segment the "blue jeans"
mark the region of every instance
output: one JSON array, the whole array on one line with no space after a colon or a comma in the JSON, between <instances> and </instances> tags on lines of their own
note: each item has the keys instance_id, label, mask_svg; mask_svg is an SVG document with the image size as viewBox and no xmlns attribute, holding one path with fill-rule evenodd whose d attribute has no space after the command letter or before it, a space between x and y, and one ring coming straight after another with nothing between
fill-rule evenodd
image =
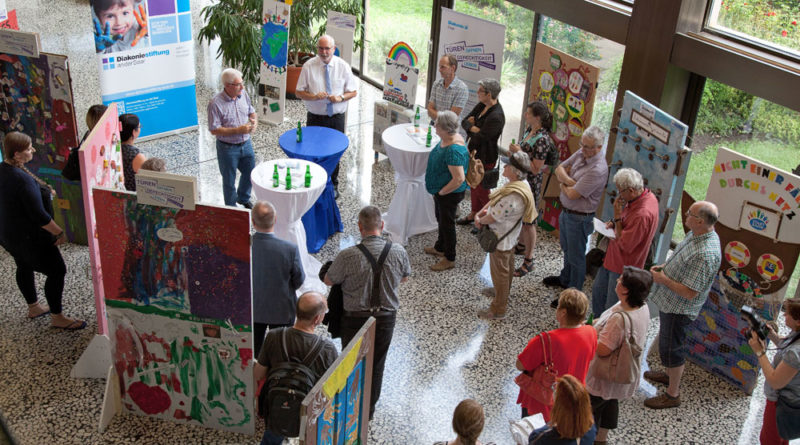
<instances>
[{"instance_id":1,"label":"blue jeans","mask_svg":"<svg viewBox=\"0 0 800 445\"><path fill-rule=\"evenodd\" d=\"M250 138L242 144L230 144L217 140L216 145L219 169L222 177L224 199L225 205L233 206L237 203L246 203L250 201L250 196L252 187L250 175L255 166L255 156ZM241 176L238 189L235 188L236 169L241 172Z\"/></svg>"},{"instance_id":2,"label":"blue jeans","mask_svg":"<svg viewBox=\"0 0 800 445\"><path fill-rule=\"evenodd\" d=\"M596 319L606 310L613 306L619 300L615 290L617 279L622 275L610 271L602 266L598 271L592 289L592 311Z\"/></svg>"},{"instance_id":3,"label":"blue jeans","mask_svg":"<svg viewBox=\"0 0 800 445\"><path fill-rule=\"evenodd\" d=\"M593 222L594 214L584 216L572 214L562 210L559 217L559 228L560 244L563 254L563 267L560 273L560 282L567 287L573 287L582 291L586 273L586 255L589 237L593 231Z\"/></svg>"},{"instance_id":4,"label":"blue jeans","mask_svg":"<svg viewBox=\"0 0 800 445\"><path fill-rule=\"evenodd\" d=\"M667 368L674 368L683 365L688 351L686 340L688 330L693 321L688 315L667 313L659 311L660 324L659 329L659 354L662 365Z\"/></svg>"},{"instance_id":5,"label":"blue jeans","mask_svg":"<svg viewBox=\"0 0 800 445\"><path fill-rule=\"evenodd\" d=\"M283 443L284 437L271 432L267 429L266 429L262 438L261 445L280 445Z\"/></svg>"}]
</instances>

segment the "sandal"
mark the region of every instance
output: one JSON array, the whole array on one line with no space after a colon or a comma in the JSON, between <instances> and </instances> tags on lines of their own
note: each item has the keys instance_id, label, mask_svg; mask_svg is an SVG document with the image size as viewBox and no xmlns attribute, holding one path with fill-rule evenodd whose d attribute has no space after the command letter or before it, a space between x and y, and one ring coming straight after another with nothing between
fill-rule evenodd
<instances>
[{"instance_id":1,"label":"sandal","mask_svg":"<svg viewBox=\"0 0 800 445\"><path fill-rule=\"evenodd\" d=\"M514 251L515 255L524 255L526 246L524 244L520 243L519 243L514 247Z\"/></svg>"},{"instance_id":2,"label":"sandal","mask_svg":"<svg viewBox=\"0 0 800 445\"><path fill-rule=\"evenodd\" d=\"M532 262L533 258L525 258L522 265L514 271L514 277L523 277L529 273L533 271L533 266Z\"/></svg>"}]
</instances>

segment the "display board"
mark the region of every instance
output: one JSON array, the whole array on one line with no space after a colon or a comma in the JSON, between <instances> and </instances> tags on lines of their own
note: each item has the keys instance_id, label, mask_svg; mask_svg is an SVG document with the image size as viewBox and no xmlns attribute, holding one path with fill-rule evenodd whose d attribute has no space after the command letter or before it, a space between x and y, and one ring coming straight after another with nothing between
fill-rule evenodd
<instances>
[{"instance_id":1,"label":"display board","mask_svg":"<svg viewBox=\"0 0 800 445\"><path fill-rule=\"evenodd\" d=\"M357 19L352 15L330 10L327 13L326 33L334 38L336 48L334 54L342 59L350 65L352 65L352 58L354 47L354 36Z\"/></svg>"},{"instance_id":2,"label":"display board","mask_svg":"<svg viewBox=\"0 0 800 445\"><path fill-rule=\"evenodd\" d=\"M416 54L410 46L404 42L397 42L390 50L385 62L385 78L383 90L383 99L401 106L405 108L412 108L416 99L416 93L419 75L419 70L416 66L417 62L417 58Z\"/></svg>"},{"instance_id":3,"label":"display board","mask_svg":"<svg viewBox=\"0 0 800 445\"><path fill-rule=\"evenodd\" d=\"M281 3L271 0L264 0L263 9L261 56L262 60L260 72L259 90L260 104L256 108L261 110L260 117L262 121L277 124L282 123L284 118L285 106L289 27L290 23L290 4Z\"/></svg>"},{"instance_id":4,"label":"display board","mask_svg":"<svg viewBox=\"0 0 800 445\"><path fill-rule=\"evenodd\" d=\"M415 109L410 109L388 101L380 99L376 99L374 105L373 136L373 149L375 152L375 160L377 161L379 152L385 154L385 149L383 145L382 136L383 131L393 125L412 122L414 118ZM426 109L420 106L421 124L427 126L429 121Z\"/></svg>"},{"instance_id":5,"label":"display board","mask_svg":"<svg viewBox=\"0 0 800 445\"><path fill-rule=\"evenodd\" d=\"M251 301L249 212L228 207L197 205L194 211L138 204L134 193L95 189L93 197L96 211L98 238L109 324L113 365L119 378L123 406L133 413L253 435L255 418L253 407L254 385L252 374L252 310Z\"/></svg>"},{"instance_id":6,"label":"display board","mask_svg":"<svg viewBox=\"0 0 800 445\"><path fill-rule=\"evenodd\" d=\"M5 20L0 21L0 28L10 29L15 30L19 30L18 22L17 18L16 9L8 10L7 17Z\"/></svg>"},{"instance_id":7,"label":"display board","mask_svg":"<svg viewBox=\"0 0 800 445\"><path fill-rule=\"evenodd\" d=\"M578 149L583 131L590 126L599 74L599 69L589 63L537 41L534 54L529 101L539 100L548 104L553 115L552 137L558 151L560 160L565 160ZM542 189L543 210L540 225L546 230L557 229L560 210L558 181L553 177L548 183L548 173L542 180L548 187Z\"/></svg>"},{"instance_id":8,"label":"display board","mask_svg":"<svg viewBox=\"0 0 800 445\"><path fill-rule=\"evenodd\" d=\"M467 85L469 92L469 98L464 110L464 115L468 114L477 104L477 82L482 79L491 78L500 82L503 59L503 53L505 42L505 26L461 13L448 8L442 7L441 29L439 36L439 45L436 60L447 54L453 54L459 62L456 76ZM437 79L441 77L437 70Z\"/></svg>"},{"instance_id":9,"label":"display board","mask_svg":"<svg viewBox=\"0 0 800 445\"><path fill-rule=\"evenodd\" d=\"M347 444L368 444L369 413L375 332L375 319L370 317L350 343L345 348L334 363L312 389L303 401L301 410L300 443L304 445Z\"/></svg>"},{"instance_id":10,"label":"display board","mask_svg":"<svg viewBox=\"0 0 800 445\"><path fill-rule=\"evenodd\" d=\"M70 242L81 244L87 244L86 226L84 221L82 196L79 182L67 180L61 176L61 171L65 165L71 148L78 145L77 127L67 57L59 55L40 53L38 58L5 53L0 55L0 129L3 135L12 131L19 131L30 136L35 150L32 160L25 167L52 186L57 191L53 203L54 219L65 231ZM0 29L0 35L13 31Z\"/></svg>"},{"instance_id":11,"label":"display board","mask_svg":"<svg viewBox=\"0 0 800 445\"><path fill-rule=\"evenodd\" d=\"M767 320L776 319L800 254L800 177L722 147L718 150L706 199L718 205L720 217L715 227L723 250L723 257L717 279L700 316L691 327L689 337L693 350L690 359L749 394L757 383L758 364L744 334L749 325L740 319L740 310L743 304L753 307ZM683 209L688 209L692 199L686 196Z\"/></svg>"},{"instance_id":12,"label":"display board","mask_svg":"<svg viewBox=\"0 0 800 445\"><path fill-rule=\"evenodd\" d=\"M99 255L99 247L96 230L95 207L94 202L91 197L95 186L113 189L124 190L124 181L122 169L122 157L119 130L119 123L116 104L112 103L84 141L79 151L81 179L81 186L84 198L84 214L87 227L90 263L92 271L92 278L95 300L98 334L103 335L108 331L105 313L104 292L102 280L102 272Z\"/></svg>"},{"instance_id":13,"label":"display board","mask_svg":"<svg viewBox=\"0 0 800 445\"><path fill-rule=\"evenodd\" d=\"M653 192L659 202L659 222L652 246L653 264L662 264L666 259L670 244L685 181L691 155L691 151L684 146L688 130L688 126L629 91L626 90L618 126L615 130L616 136L615 148L610 166L607 184L603 198L603 208L600 217L603 221L610 221L613 217L613 203L618 193L612 177L622 168L631 168L639 172L643 177L645 186Z\"/></svg>"},{"instance_id":14,"label":"display board","mask_svg":"<svg viewBox=\"0 0 800 445\"><path fill-rule=\"evenodd\" d=\"M100 9L105 2L92 2L98 8L90 8L92 21L85 22L85 28L92 36L97 55L96 61L99 72L103 104L117 102L120 114L129 113L137 114L142 124L140 139L195 129L198 125L195 83L194 45L190 2L183 0L132 0L124 6L112 5L106 10ZM118 14L107 14L114 8L118 8ZM105 18L121 16L118 20Z\"/></svg>"}]
</instances>

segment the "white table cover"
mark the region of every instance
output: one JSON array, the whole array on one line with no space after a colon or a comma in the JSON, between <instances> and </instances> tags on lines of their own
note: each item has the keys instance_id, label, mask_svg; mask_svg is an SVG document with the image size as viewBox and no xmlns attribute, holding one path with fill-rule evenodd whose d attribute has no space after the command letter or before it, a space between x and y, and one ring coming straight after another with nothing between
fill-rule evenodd
<instances>
[{"instance_id":1,"label":"white table cover","mask_svg":"<svg viewBox=\"0 0 800 445\"><path fill-rule=\"evenodd\" d=\"M406 245L409 236L434 230L438 227L436 220L432 196L426 191L424 178L429 155L433 147L440 141L434 131L431 147L425 147L428 125L421 125L419 134L415 136L408 132L408 128L413 128L413 124L399 124L388 128L382 134L382 140L388 157L395 171L396 190L388 210L384 217L384 230L392 236L393 241Z\"/></svg>"},{"instance_id":2,"label":"white table cover","mask_svg":"<svg viewBox=\"0 0 800 445\"><path fill-rule=\"evenodd\" d=\"M270 202L276 210L275 235L282 239L289 241L297 245L300 255L306 278L303 284L297 291L298 296L307 291L316 291L327 295L327 287L319 280L318 275L321 265L319 261L308 253L305 230L301 218L312 206L322 193L329 177L323 168L314 162L296 159L278 159L264 162L255 167L251 174L251 179L255 196L259 200L265 200ZM291 167L293 188L289 191L285 189L286 166ZM274 167L277 163L279 167L280 186L276 188L272 186ZM304 187L304 178L307 164L313 177L309 188Z\"/></svg>"}]
</instances>

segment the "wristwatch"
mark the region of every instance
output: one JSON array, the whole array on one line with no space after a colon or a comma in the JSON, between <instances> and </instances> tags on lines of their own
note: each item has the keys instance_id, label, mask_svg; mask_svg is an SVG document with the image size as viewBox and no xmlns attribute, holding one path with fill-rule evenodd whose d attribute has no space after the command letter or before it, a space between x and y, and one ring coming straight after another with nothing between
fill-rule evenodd
<instances>
[{"instance_id":1,"label":"wristwatch","mask_svg":"<svg viewBox=\"0 0 800 445\"><path fill-rule=\"evenodd\" d=\"M765 351L763 350L759 352L756 352L756 356L759 358L765 355Z\"/></svg>"}]
</instances>

